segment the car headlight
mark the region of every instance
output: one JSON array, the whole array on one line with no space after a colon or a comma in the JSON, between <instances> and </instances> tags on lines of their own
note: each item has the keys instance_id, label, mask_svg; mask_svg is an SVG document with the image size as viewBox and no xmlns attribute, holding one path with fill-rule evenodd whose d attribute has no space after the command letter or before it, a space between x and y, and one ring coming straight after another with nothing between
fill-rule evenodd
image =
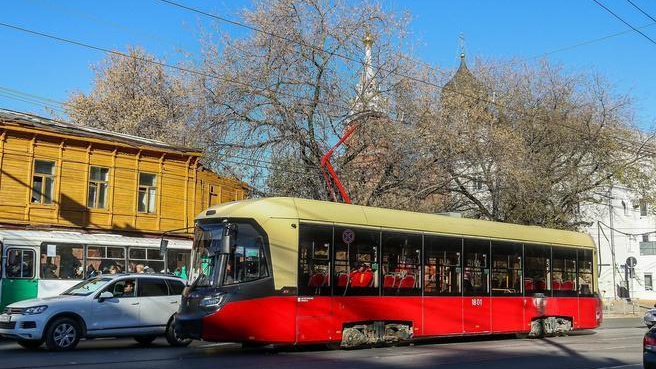
<instances>
[{"instance_id":1,"label":"car headlight","mask_svg":"<svg viewBox=\"0 0 656 369\"><path fill-rule=\"evenodd\" d=\"M221 294L216 294L204 297L200 302L200 307L206 310L218 310L224 305L227 300L227 294L219 293Z\"/></svg>"},{"instance_id":2,"label":"car headlight","mask_svg":"<svg viewBox=\"0 0 656 369\"><path fill-rule=\"evenodd\" d=\"M42 306L37 306L31 307L24 309L23 314L27 315L31 315L40 314L44 312L48 307L47 305L40 305Z\"/></svg>"}]
</instances>

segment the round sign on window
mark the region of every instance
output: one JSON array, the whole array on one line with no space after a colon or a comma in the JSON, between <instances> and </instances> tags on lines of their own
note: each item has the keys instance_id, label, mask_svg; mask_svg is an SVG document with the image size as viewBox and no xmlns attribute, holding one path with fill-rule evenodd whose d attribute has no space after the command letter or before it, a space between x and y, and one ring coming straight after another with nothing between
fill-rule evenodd
<instances>
[{"instance_id":1,"label":"round sign on window","mask_svg":"<svg viewBox=\"0 0 656 369\"><path fill-rule=\"evenodd\" d=\"M355 235L353 231L350 229L345 229L342 234L342 238L343 242L347 244L351 244L354 240L355 239Z\"/></svg>"}]
</instances>

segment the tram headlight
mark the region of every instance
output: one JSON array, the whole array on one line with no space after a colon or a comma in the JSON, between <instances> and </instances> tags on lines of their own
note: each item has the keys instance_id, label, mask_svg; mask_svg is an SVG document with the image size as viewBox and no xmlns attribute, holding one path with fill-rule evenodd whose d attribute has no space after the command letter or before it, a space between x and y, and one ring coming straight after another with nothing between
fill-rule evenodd
<instances>
[{"instance_id":1,"label":"tram headlight","mask_svg":"<svg viewBox=\"0 0 656 369\"><path fill-rule=\"evenodd\" d=\"M228 298L227 294L223 293L218 294L210 295L203 298L200 302L200 308L207 310L218 310L224 305Z\"/></svg>"},{"instance_id":2,"label":"tram headlight","mask_svg":"<svg viewBox=\"0 0 656 369\"><path fill-rule=\"evenodd\" d=\"M31 315L40 314L44 312L48 307L47 305L41 305L39 306L30 307L25 309L24 308L23 314L27 315Z\"/></svg>"}]
</instances>

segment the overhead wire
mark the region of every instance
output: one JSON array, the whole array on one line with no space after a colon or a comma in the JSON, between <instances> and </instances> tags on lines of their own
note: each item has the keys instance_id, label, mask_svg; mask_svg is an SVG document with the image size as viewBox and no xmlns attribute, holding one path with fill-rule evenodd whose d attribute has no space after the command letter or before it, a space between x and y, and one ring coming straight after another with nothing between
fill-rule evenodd
<instances>
[{"instance_id":1,"label":"overhead wire","mask_svg":"<svg viewBox=\"0 0 656 369\"><path fill-rule=\"evenodd\" d=\"M286 95L286 93L281 91L273 91L266 88L252 86L240 81L230 80L218 75L209 74L153 60L142 58L116 51L73 40L66 39L58 36L51 35L21 27L11 25L4 23L0 23L0 26L6 27L59 41L93 49L127 58L137 59L147 63L151 63L185 72L204 76L210 78L216 78L223 79L230 83L234 83L246 86L255 90L266 91ZM456 90L455 93L484 102L486 102L532 118L548 122L547 119L530 114L524 111L514 109L496 102L469 95ZM344 108L349 107L319 100L311 103L322 104L329 106ZM562 126L581 134L587 134L568 125L556 122L551 122L557 125ZM437 88L444 90L445 87L427 81L415 79L418 82L427 83L432 85ZM638 142L644 145L644 142L636 141L629 141L623 138L617 138L634 146ZM304 98L292 94L291 97L298 98Z\"/></svg>"},{"instance_id":2,"label":"overhead wire","mask_svg":"<svg viewBox=\"0 0 656 369\"><path fill-rule=\"evenodd\" d=\"M296 95L281 91L277 91L264 87L256 87L242 81L238 81L234 79L212 74L205 73L178 66L172 65L162 62L139 57L93 45L48 34L0 22L0 26L63 42L127 58L138 60L148 63L152 63L160 66L170 68L184 72L203 76L209 78L221 79L227 82L251 88L256 92L269 92L295 98L308 100L311 105L324 105L330 107L337 107L348 111L350 107L321 100L314 100L310 98ZM459 95L496 106L528 117L563 127L574 132L584 135L588 133L579 130L566 124L550 121L548 119L517 109L506 106L497 102L462 92L456 89L449 88L448 90ZM444 91L444 87L427 81L421 81ZM617 137L618 140L634 145L636 141L629 141L622 137ZM391 118L389 120L398 122L399 121Z\"/></svg>"},{"instance_id":3,"label":"overhead wire","mask_svg":"<svg viewBox=\"0 0 656 369\"><path fill-rule=\"evenodd\" d=\"M651 38L647 35L631 24L607 7L599 1L597 0L591 0L593 1L616 18L626 25L632 28L633 30L641 35L652 43L656 45L656 41Z\"/></svg>"},{"instance_id":4,"label":"overhead wire","mask_svg":"<svg viewBox=\"0 0 656 369\"><path fill-rule=\"evenodd\" d=\"M314 50L324 52L337 57L364 65L364 61L340 53L336 53L305 42L292 39L286 36L281 35L265 30L247 24L214 14L189 6L170 0L158 0L158 1L183 9L193 12L237 26L280 39L287 42L314 49ZM399 73L396 71L383 69L382 67L377 67L388 73L407 78L416 82L430 85L437 88L442 91L444 90L458 94L464 97L491 104L511 111L547 122L546 120L539 117L532 116L527 112L511 108L495 101L489 100L468 94L453 88L449 88L445 85L440 85L435 83ZM551 54L561 51L589 44L627 33L633 31L641 32L633 26L627 23L632 29L612 34L593 40L563 48L544 54L545 56ZM569 129L576 130L574 127L551 122ZM654 23L640 27L642 28L650 26ZM623 137L617 137L618 139L623 140ZM637 143L632 141L631 145Z\"/></svg>"},{"instance_id":5,"label":"overhead wire","mask_svg":"<svg viewBox=\"0 0 656 369\"><path fill-rule=\"evenodd\" d=\"M651 19L652 21L656 22L656 19L649 14L631 0L625 0L628 2L634 7L638 10L644 15Z\"/></svg>"}]
</instances>

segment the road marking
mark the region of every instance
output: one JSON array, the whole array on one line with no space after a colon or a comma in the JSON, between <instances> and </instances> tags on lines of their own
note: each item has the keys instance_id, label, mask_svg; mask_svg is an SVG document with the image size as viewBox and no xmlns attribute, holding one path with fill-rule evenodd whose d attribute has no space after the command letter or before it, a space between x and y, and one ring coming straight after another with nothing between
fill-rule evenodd
<instances>
[{"instance_id":1,"label":"road marking","mask_svg":"<svg viewBox=\"0 0 656 369\"><path fill-rule=\"evenodd\" d=\"M597 368L598 369L612 369L629 368L634 367L638 368L642 368L642 363L639 363L635 364L629 364L618 366L607 367Z\"/></svg>"}]
</instances>

